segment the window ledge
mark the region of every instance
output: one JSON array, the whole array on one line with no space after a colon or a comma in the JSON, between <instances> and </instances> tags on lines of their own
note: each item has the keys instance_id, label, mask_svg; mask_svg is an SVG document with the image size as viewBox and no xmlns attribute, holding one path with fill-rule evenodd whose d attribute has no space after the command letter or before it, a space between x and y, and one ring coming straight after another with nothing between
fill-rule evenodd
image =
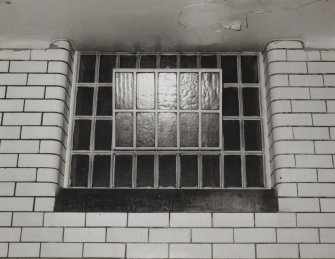
<instances>
[{"instance_id":1,"label":"window ledge","mask_svg":"<svg viewBox=\"0 0 335 259\"><path fill-rule=\"evenodd\" d=\"M56 198L55 209L56 212L278 212L278 204L276 196L273 189L200 189L118 189L97 189L78 188L74 189L61 189Z\"/></svg>"}]
</instances>

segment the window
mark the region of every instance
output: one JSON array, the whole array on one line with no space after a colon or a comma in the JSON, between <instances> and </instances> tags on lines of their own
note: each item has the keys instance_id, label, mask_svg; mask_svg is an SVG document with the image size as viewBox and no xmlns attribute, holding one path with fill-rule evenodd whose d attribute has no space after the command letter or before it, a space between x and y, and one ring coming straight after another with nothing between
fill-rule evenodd
<instances>
[{"instance_id":1,"label":"window","mask_svg":"<svg viewBox=\"0 0 335 259\"><path fill-rule=\"evenodd\" d=\"M265 167L261 89L259 79L258 56L254 54L242 55L231 55L223 53L208 54L188 53L183 54L167 53L150 54L112 53L81 53L79 63L77 81L75 85L75 101L71 125L73 134L70 142L69 159L69 187L110 188L171 188L178 189L189 188L193 189L206 188L256 188L265 186Z\"/></svg>"}]
</instances>

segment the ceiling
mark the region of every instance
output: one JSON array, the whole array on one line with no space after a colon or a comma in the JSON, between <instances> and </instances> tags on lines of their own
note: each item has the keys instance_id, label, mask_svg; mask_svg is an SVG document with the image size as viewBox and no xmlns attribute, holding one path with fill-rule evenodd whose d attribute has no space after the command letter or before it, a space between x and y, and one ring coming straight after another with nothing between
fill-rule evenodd
<instances>
[{"instance_id":1,"label":"ceiling","mask_svg":"<svg viewBox=\"0 0 335 259\"><path fill-rule=\"evenodd\" d=\"M262 50L266 42L275 39L302 39L308 47L335 48L335 0L162 0L0 0L0 48L46 48L53 39L70 39L77 50L128 51L255 51Z\"/></svg>"}]
</instances>

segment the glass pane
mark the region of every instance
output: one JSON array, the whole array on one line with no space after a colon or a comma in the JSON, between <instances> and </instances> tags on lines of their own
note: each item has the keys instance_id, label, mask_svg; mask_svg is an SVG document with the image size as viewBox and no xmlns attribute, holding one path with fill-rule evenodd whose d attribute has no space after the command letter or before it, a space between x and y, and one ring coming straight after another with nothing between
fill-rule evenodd
<instances>
[{"instance_id":1,"label":"glass pane","mask_svg":"<svg viewBox=\"0 0 335 259\"><path fill-rule=\"evenodd\" d=\"M177 56L173 55L161 55L160 58L160 68L176 68L177 66L176 67L177 61Z\"/></svg>"},{"instance_id":2,"label":"glass pane","mask_svg":"<svg viewBox=\"0 0 335 259\"><path fill-rule=\"evenodd\" d=\"M113 114L112 89L113 91L112 87L99 87L98 90L98 94L97 111L97 115L100 116L110 116Z\"/></svg>"},{"instance_id":3,"label":"glass pane","mask_svg":"<svg viewBox=\"0 0 335 259\"><path fill-rule=\"evenodd\" d=\"M203 155L202 158L202 171L203 187L220 187L220 157L217 155Z\"/></svg>"},{"instance_id":4,"label":"glass pane","mask_svg":"<svg viewBox=\"0 0 335 259\"><path fill-rule=\"evenodd\" d=\"M258 83L258 69L257 56L241 56L241 60L242 78L242 82L245 83Z\"/></svg>"},{"instance_id":5,"label":"glass pane","mask_svg":"<svg viewBox=\"0 0 335 259\"><path fill-rule=\"evenodd\" d=\"M90 146L91 123L91 121L89 120L75 120L74 130L73 139L73 146L72 144L73 150L89 150Z\"/></svg>"},{"instance_id":6,"label":"glass pane","mask_svg":"<svg viewBox=\"0 0 335 259\"><path fill-rule=\"evenodd\" d=\"M195 55L181 55L180 58L180 68L197 68L197 56Z\"/></svg>"},{"instance_id":7,"label":"glass pane","mask_svg":"<svg viewBox=\"0 0 335 259\"><path fill-rule=\"evenodd\" d=\"M70 186L73 187L87 187L88 185L88 180L89 160L89 156L87 155L72 155L71 164Z\"/></svg>"},{"instance_id":8,"label":"glass pane","mask_svg":"<svg viewBox=\"0 0 335 259\"><path fill-rule=\"evenodd\" d=\"M217 59L216 55L212 55L208 56L201 56L201 68L217 68Z\"/></svg>"},{"instance_id":9,"label":"glass pane","mask_svg":"<svg viewBox=\"0 0 335 259\"><path fill-rule=\"evenodd\" d=\"M180 183L181 187L197 187L198 183L198 156L196 155L182 155L180 156L181 168L181 176Z\"/></svg>"},{"instance_id":10,"label":"glass pane","mask_svg":"<svg viewBox=\"0 0 335 259\"><path fill-rule=\"evenodd\" d=\"M140 68L156 68L156 56L154 55L144 55L140 57Z\"/></svg>"},{"instance_id":11,"label":"glass pane","mask_svg":"<svg viewBox=\"0 0 335 259\"><path fill-rule=\"evenodd\" d=\"M202 147L219 147L219 140L220 142L219 135L219 122L220 118L218 113L202 113L202 118L201 131Z\"/></svg>"},{"instance_id":12,"label":"glass pane","mask_svg":"<svg viewBox=\"0 0 335 259\"><path fill-rule=\"evenodd\" d=\"M158 146L161 147L176 147L177 143L177 118L176 113L159 113L158 122Z\"/></svg>"},{"instance_id":13,"label":"glass pane","mask_svg":"<svg viewBox=\"0 0 335 259\"><path fill-rule=\"evenodd\" d=\"M133 107L133 83L134 85L133 73L116 73L116 86L115 91L116 97L115 95L116 101L116 109L132 109Z\"/></svg>"},{"instance_id":14,"label":"glass pane","mask_svg":"<svg viewBox=\"0 0 335 259\"><path fill-rule=\"evenodd\" d=\"M237 57L235 56L222 56L221 59L222 77L224 83L236 83L238 82L237 69Z\"/></svg>"},{"instance_id":15,"label":"glass pane","mask_svg":"<svg viewBox=\"0 0 335 259\"><path fill-rule=\"evenodd\" d=\"M92 186L94 187L109 187L110 185L110 172L111 156L109 155L97 155L95 156L94 157L94 164L93 169Z\"/></svg>"},{"instance_id":16,"label":"glass pane","mask_svg":"<svg viewBox=\"0 0 335 259\"><path fill-rule=\"evenodd\" d=\"M115 156L115 164L114 179L114 183L115 187L132 187L132 162L133 160L131 155L119 155Z\"/></svg>"},{"instance_id":17,"label":"glass pane","mask_svg":"<svg viewBox=\"0 0 335 259\"><path fill-rule=\"evenodd\" d=\"M238 92L238 88L236 87L230 87L228 88L223 88L223 115L226 116L239 116L239 109Z\"/></svg>"},{"instance_id":18,"label":"glass pane","mask_svg":"<svg viewBox=\"0 0 335 259\"><path fill-rule=\"evenodd\" d=\"M224 150L240 150L240 122L237 120L224 120L223 123L223 136Z\"/></svg>"},{"instance_id":19,"label":"glass pane","mask_svg":"<svg viewBox=\"0 0 335 259\"><path fill-rule=\"evenodd\" d=\"M159 73L158 84L158 108L161 109L176 109L177 107L177 88L176 77L176 73Z\"/></svg>"},{"instance_id":20,"label":"glass pane","mask_svg":"<svg viewBox=\"0 0 335 259\"><path fill-rule=\"evenodd\" d=\"M180 146L183 147L198 147L198 138L199 118L198 113L180 113Z\"/></svg>"},{"instance_id":21,"label":"glass pane","mask_svg":"<svg viewBox=\"0 0 335 259\"><path fill-rule=\"evenodd\" d=\"M116 119L115 117L116 122L115 129L115 137L116 147L132 147L133 145L133 114L131 113L116 113Z\"/></svg>"},{"instance_id":22,"label":"glass pane","mask_svg":"<svg viewBox=\"0 0 335 259\"><path fill-rule=\"evenodd\" d=\"M136 55L121 55L120 58L120 68L136 68Z\"/></svg>"},{"instance_id":23,"label":"glass pane","mask_svg":"<svg viewBox=\"0 0 335 259\"><path fill-rule=\"evenodd\" d=\"M154 73L138 73L137 76L137 108L140 109L154 109L155 107L155 77Z\"/></svg>"},{"instance_id":24,"label":"glass pane","mask_svg":"<svg viewBox=\"0 0 335 259\"><path fill-rule=\"evenodd\" d=\"M112 136L112 120L96 120L95 133L95 150L111 150Z\"/></svg>"},{"instance_id":25,"label":"glass pane","mask_svg":"<svg viewBox=\"0 0 335 259\"><path fill-rule=\"evenodd\" d=\"M116 66L116 56L114 55L100 55L100 59L99 78L99 82L103 83L112 82L113 76L113 70Z\"/></svg>"},{"instance_id":26,"label":"glass pane","mask_svg":"<svg viewBox=\"0 0 335 259\"><path fill-rule=\"evenodd\" d=\"M199 82L198 73L180 73L180 109L189 110L193 110L198 109L199 97Z\"/></svg>"},{"instance_id":27,"label":"glass pane","mask_svg":"<svg viewBox=\"0 0 335 259\"><path fill-rule=\"evenodd\" d=\"M174 155L160 155L159 158L159 186L164 187L175 187L176 185L176 156Z\"/></svg>"},{"instance_id":28,"label":"glass pane","mask_svg":"<svg viewBox=\"0 0 335 259\"><path fill-rule=\"evenodd\" d=\"M247 187L264 187L263 170L263 157L261 156L251 155L247 155L246 158L246 173L247 183Z\"/></svg>"},{"instance_id":29,"label":"glass pane","mask_svg":"<svg viewBox=\"0 0 335 259\"><path fill-rule=\"evenodd\" d=\"M76 115L92 115L93 100L93 96L94 88L90 87L78 87L77 91L76 104Z\"/></svg>"},{"instance_id":30,"label":"glass pane","mask_svg":"<svg viewBox=\"0 0 335 259\"><path fill-rule=\"evenodd\" d=\"M219 109L220 99L220 91L219 78L219 74L217 73L202 73L201 78L202 99L202 109L209 110L217 110Z\"/></svg>"},{"instance_id":31,"label":"glass pane","mask_svg":"<svg viewBox=\"0 0 335 259\"><path fill-rule=\"evenodd\" d=\"M224 157L224 183L225 187L240 187L242 186L241 169L241 157L239 156L233 155L229 155Z\"/></svg>"},{"instance_id":32,"label":"glass pane","mask_svg":"<svg viewBox=\"0 0 335 259\"><path fill-rule=\"evenodd\" d=\"M95 76L95 71L96 55L81 55L80 58L79 78L78 82L82 83L93 82L94 82Z\"/></svg>"},{"instance_id":33,"label":"glass pane","mask_svg":"<svg viewBox=\"0 0 335 259\"><path fill-rule=\"evenodd\" d=\"M243 114L246 116L258 116L260 115L259 98L259 89L257 88L243 88L242 93L243 91Z\"/></svg>"},{"instance_id":34,"label":"glass pane","mask_svg":"<svg viewBox=\"0 0 335 259\"><path fill-rule=\"evenodd\" d=\"M137 158L137 176L136 181L137 183L137 187L153 187L154 185L154 156L152 155L138 155Z\"/></svg>"},{"instance_id":35,"label":"glass pane","mask_svg":"<svg viewBox=\"0 0 335 259\"><path fill-rule=\"evenodd\" d=\"M262 150L262 142L261 125L260 121L256 120L245 120L244 123L245 146L245 150L250 151L257 151Z\"/></svg>"},{"instance_id":36,"label":"glass pane","mask_svg":"<svg viewBox=\"0 0 335 259\"><path fill-rule=\"evenodd\" d=\"M136 132L136 146L139 147L154 147L155 145L155 114L153 113L137 113Z\"/></svg>"}]
</instances>

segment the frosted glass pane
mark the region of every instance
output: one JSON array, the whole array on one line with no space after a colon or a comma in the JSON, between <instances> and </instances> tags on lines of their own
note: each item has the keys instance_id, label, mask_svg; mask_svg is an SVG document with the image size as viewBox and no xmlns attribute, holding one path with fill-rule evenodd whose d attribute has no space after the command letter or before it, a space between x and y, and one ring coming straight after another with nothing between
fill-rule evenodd
<instances>
[{"instance_id":1,"label":"frosted glass pane","mask_svg":"<svg viewBox=\"0 0 335 259\"><path fill-rule=\"evenodd\" d=\"M219 147L219 114L217 113L203 113L202 116L202 121L201 125L202 129L202 146L205 147Z\"/></svg>"},{"instance_id":2,"label":"frosted glass pane","mask_svg":"<svg viewBox=\"0 0 335 259\"><path fill-rule=\"evenodd\" d=\"M133 107L133 86L134 82L133 75L132 73L116 73L116 86L115 91L116 97L115 95L116 101L116 109L132 109Z\"/></svg>"},{"instance_id":3,"label":"frosted glass pane","mask_svg":"<svg viewBox=\"0 0 335 259\"><path fill-rule=\"evenodd\" d=\"M154 100L155 96L154 83L155 78L154 77L154 73L138 73L137 76L137 108L140 109L155 109L154 104L155 104Z\"/></svg>"},{"instance_id":4,"label":"frosted glass pane","mask_svg":"<svg viewBox=\"0 0 335 259\"><path fill-rule=\"evenodd\" d=\"M193 110L198 109L199 96L198 73L181 73L180 76L180 108L186 110Z\"/></svg>"},{"instance_id":5,"label":"frosted glass pane","mask_svg":"<svg viewBox=\"0 0 335 259\"><path fill-rule=\"evenodd\" d=\"M133 117L132 113L116 113L115 138L116 146L119 147L132 147L133 145Z\"/></svg>"},{"instance_id":6,"label":"frosted glass pane","mask_svg":"<svg viewBox=\"0 0 335 259\"><path fill-rule=\"evenodd\" d=\"M176 73L159 73L158 84L158 108L161 109L176 109L177 107L177 88L176 77Z\"/></svg>"},{"instance_id":7,"label":"frosted glass pane","mask_svg":"<svg viewBox=\"0 0 335 259\"><path fill-rule=\"evenodd\" d=\"M158 143L159 147L176 147L177 139L176 134L177 136L177 121L176 123L177 118L176 113L159 113L158 120Z\"/></svg>"},{"instance_id":8,"label":"frosted glass pane","mask_svg":"<svg viewBox=\"0 0 335 259\"><path fill-rule=\"evenodd\" d=\"M201 77L202 97L202 109L211 110L218 110L219 108L220 99L219 78L219 74L217 73L202 73Z\"/></svg>"},{"instance_id":9,"label":"frosted glass pane","mask_svg":"<svg viewBox=\"0 0 335 259\"><path fill-rule=\"evenodd\" d=\"M137 118L136 126L137 124L136 133L136 138L137 138L136 142L136 146L139 147L154 147L155 145L155 114L153 113L137 113Z\"/></svg>"},{"instance_id":10,"label":"frosted glass pane","mask_svg":"<svg viewBox=\"0 0 335 259\"><path fill-rule=\"evenodd\" d=\"M198 128L199 122L198 113L181 113L180 116L180 143L181 147L197 147L198 145Z\"/></svg>"}]
</instances>

